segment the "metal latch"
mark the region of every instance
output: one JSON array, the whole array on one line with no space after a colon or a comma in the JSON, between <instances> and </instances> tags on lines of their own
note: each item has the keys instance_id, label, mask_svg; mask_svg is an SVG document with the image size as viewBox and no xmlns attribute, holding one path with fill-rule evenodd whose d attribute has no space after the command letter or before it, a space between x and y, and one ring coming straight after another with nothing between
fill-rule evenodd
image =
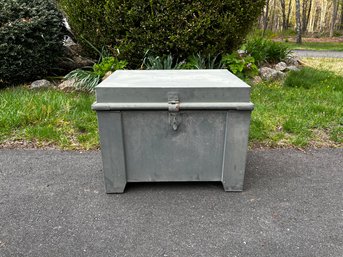
<instances>
[{"instance_id":1,"label":"metal latch","mask_svg":"<svg viewBox=\"0 0 343 257\"><path fill-rule=\"evenodd\" d=\"M169 122L173 130L176 131L178 128L181 122L181 118L179 113L180 107L180 102L177 94L175 93L168 93L168 104L169 118Z\"/></svg>"}]
</instances>

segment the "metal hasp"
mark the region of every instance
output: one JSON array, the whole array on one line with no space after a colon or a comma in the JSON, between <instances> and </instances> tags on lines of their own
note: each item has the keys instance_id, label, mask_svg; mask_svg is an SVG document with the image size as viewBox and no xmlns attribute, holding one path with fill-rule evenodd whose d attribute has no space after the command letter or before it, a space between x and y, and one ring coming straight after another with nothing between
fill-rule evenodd
<instances>
[{"instance_id":1,"label":"metal hasp","mask_svg":"<svg viewBox=\"0 0 343 257\"><path fill-rule=\"evenodd\" d=\"M127 182L188 181L222 181L225 191L242 191L244 179L250 118L254 106L250 101L250 87L227 70L133 70L129 71L117 71L96 87L96 101L91 108L96 111L98 119L106 193L123 193Z\"/></svg>"},{"instance_id":2,"label":"metal hasp","mask_svg":"<svg viewBox=\"0 0 343 257\"><path fill-rule=\"evenodd\" d=\"M168 104L169 118L169 122L173 130L175 131L178 129L180 122L180 117L179 112L180 108L180 104L178 96L176 93L168 93Z\"/></svg>"}]
</instances>

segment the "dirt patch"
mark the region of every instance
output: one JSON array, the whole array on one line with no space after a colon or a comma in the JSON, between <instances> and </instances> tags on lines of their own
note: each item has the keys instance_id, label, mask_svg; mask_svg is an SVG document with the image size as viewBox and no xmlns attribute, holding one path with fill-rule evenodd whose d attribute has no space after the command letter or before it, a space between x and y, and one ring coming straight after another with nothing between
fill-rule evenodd
<instances>
[{"instance_id":1,"label":"dirt patch","mask_svg":"<svg viewBox=\"0 0 343 257\"><path fill-rule=\"evenodd\" d=\"M315 140L313 140L309 142L309 146L312 148L327 148L329 147L334 148L338 148L343 146L342 144L335 142L330 139L329 132L330 131L326 130L313 129L312 132L314 134Z\"/></svg>"},{"instance_id":2,"label":"dirt patch","mask_svg":"<svg viewBox=\"0 0 343 257\"><path fill-rule=\"evenodd\" d=\"M53 144L48 142L44 143L34 141L18 140L6 140L0 143L0 149L40 149L47 150L56 149L60 150L60 148Z\"/></svg>"},{"instance_id":3,"label":"dirt patch","mask_svg":"<svg viewBox=\"0 0 343 257\"><path fill-rule=\"evenodd\" d=\"M300 147L292 145L286 140L281 140L277 143L273 142L249 142L249 150L257 150L280 149L293 149L304 152L309 148L313 149L324 148L339 148L343 147L343 144L337 143L331 140L330 139L327 133L319 130L313 130L313 132L316 136L316 140L310 141L306 147ZM88 149L84 149L81 147L74 147L70 149L64 149L59 146L49 142L44 142L21 140L7 140L0 143L0 149L14 149L51 150L57 150L80 151L84 152L89 151L95 151L100 150L100 148Z\"/></svg>"},{"instance_id":4,"label":"dirt patch","mask_svg":"<svg viewBox=\"0 0 343 257\"><path fill-rule=\"evenodd\" d=\"M97 148L85 149L81 147L82 146L76 144L69 148L63 148L51 142L45 142L33 140L34 141L22 140L17 140L9 139L4 141L0 142L0 149L30 149L51 150L59 150L64 151L62 150L75 151L91 151L98 150L101 148Z\"/></svg>"}]
</instances>

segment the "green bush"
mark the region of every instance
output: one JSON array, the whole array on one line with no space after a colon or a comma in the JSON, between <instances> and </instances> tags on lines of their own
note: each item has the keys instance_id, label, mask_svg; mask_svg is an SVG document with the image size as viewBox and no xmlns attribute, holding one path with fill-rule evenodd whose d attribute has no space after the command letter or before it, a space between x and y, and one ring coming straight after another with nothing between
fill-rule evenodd
<instances>
[{"instance_id":1,"label":"green bush","mask_svg":"<svg viewBox=\"0 0 343 257\"><path fill-rule=\"evenodd\" d=\"M255 63L255 59L251 56L247 55L241 55L236 52L232 53L233 54L223 56L222 61L223 65L227 68L234 74L242 79L255 76L258 75L258 69Z\"/></svg>"},{"instance_id":2,"label":"green bush","mask_svg":"<svg viewBox=\"0 0 343 257\"><path fill-rule=\"evenodd\" d=\"M211 1L205 0L196 1L186 0L95 0L59 0L60 5L67 15L69 23L76 36L83 45L88 47L86 40L98 48L105 45L119 48L122 58L128 60L132 69L140 66L145 53L148 48L153 56L166 56L170 54L176 59L185 59L194 54L200 52L205 55L209 54L213 56L226 52L230 52L240 45L261 12L265 1L261 0L215 0Z\"/></svg>"},{"instance_id":3,"label":"green bush","mask_svg":"<svg viewBox=\"0 0 343 257\"><path fill-rule=\"evenodd\" d=\"M26 81L44 76L53 65L57 57L61 56L63 38L64 32L63 17L56 7L54 3L48 0L0 0L0 83L13 83Z\"/></svg>"},{"instance_id":4,"label":"green bush","mask_svg":"<svg viewBox=\"0 0 343 257\"><path fill-rule=\"evenodd\" d=\"M255 59L256 63L260 65L264 63L269 63L273 64L282 61L286 60L289 55L291 51L286 44L279 42L275 42L271 40L260 37L252 37L243 45L243 49Z\"/></svg>"}]
</instances>

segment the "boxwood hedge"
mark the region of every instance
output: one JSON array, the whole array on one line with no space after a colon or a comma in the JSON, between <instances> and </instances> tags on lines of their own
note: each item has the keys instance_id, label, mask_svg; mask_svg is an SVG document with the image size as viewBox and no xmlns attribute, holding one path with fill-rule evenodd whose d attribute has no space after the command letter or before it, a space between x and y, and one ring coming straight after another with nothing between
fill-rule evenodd
<instances>
[{"instance_id":1,"label":"boxwood hedge","mask_svg":"<svg viewBox=\"0 0 343 257\"><path fill-rule=\"evenodd\" d=\"M130 64L139 65L144 55L145 51L149 49L149 53L160 56L170 54L176 58L184 58L196 53L217 55L223 52L228 52L239 46L256 19L261 13L265 0L200 0L196 1L190 0L59 0L59 4L66 14L72 29L79 41L87 47L89 43L98 48L105 46L117 47L120 51L122 57L128 60Z\"/></svg>"},{"instance_id":2,"label":"boxwood hedge","mask_svg":"<svg viewBox=\"0 0 343 257\"><path fill-rule=\"evenodd\" d=\"M57 57L61 56L63 43L64 29L63 18L62 14L57 8L56 4L49 0L0 0L0 84L21 82L42 77L52 68Z\"/></svg>"}]
</instances>

